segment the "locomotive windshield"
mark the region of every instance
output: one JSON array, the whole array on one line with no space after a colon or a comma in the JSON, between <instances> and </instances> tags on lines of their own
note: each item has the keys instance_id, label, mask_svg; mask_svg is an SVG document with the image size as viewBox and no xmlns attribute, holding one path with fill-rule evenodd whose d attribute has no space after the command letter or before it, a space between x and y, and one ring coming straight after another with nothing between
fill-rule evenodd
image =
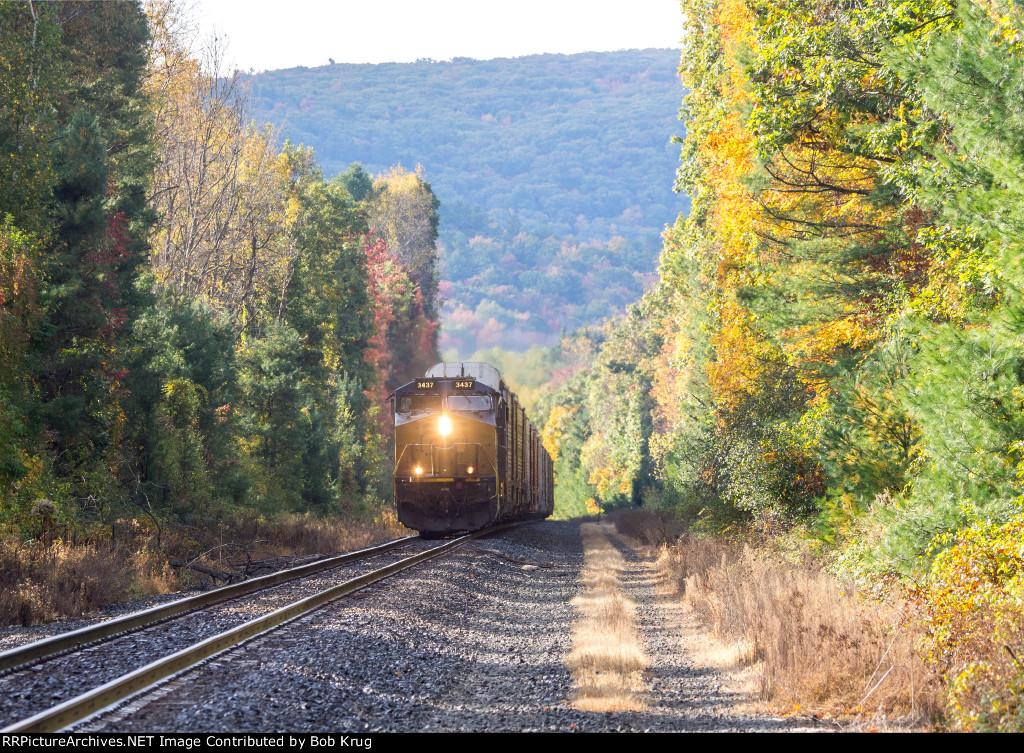
<instances>
[{"instance_id":1,"label":"locomotive windshield","mask_svg":"<svg viewBox=\"0 0 1024 753\"><path fill-rule=\"evenodd\" d=\"M447 399L448 410L462 412L476 412L489 411L492 409L492 405L490 396L484 395L450 395Z\"/></svg>"},{"instance_id":2,"label":"locomotive windshield","mask_svg":"<svg viewBox=\"0 0 1024 753\"><path fill-rule=\"evenodd\" d=\"M397 412L399 419L409 420L440 412L441 408L441 400L440 396L434 395L406 395L399 398Z\"/></svg>"}]
</instances>

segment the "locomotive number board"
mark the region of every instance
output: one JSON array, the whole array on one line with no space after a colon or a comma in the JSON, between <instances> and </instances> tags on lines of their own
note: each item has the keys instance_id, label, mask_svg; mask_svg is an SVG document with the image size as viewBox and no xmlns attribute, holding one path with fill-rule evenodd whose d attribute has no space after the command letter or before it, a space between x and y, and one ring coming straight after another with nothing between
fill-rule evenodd
<instances>
[{"instance_id":1,"label":"locomotive number board","mask_svg":"<svg viewBox=\"0 0 1024 753\"><path fill-rule=\"evenodd\" d=\"M475 387L475 380L471 379L459 379L453 381L453 388L456 390L473 390ZM431 391L436 390L438 386L436 380L416 380L416 390L427 391Z\"/></svg>"}]
</instances>

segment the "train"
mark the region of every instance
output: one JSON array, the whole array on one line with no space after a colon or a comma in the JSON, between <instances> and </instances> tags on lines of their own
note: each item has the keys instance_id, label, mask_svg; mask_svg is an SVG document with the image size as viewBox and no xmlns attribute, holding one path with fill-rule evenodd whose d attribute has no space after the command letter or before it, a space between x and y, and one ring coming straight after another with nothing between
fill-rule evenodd
<instances>
[{"instance_id":1,"label":"train","mask_svg":"<svg viewBox=\"0 0 1024 753\"><path fill-rule=\"evenodd\" d=\"M395 438L394 494L399 522L428 538L459 532L470 532L507 522L545 518L553 513L554 497L553 461L520 403L494 366L481 362L441 362L428 369L426 373L393 391Z\"/></svg>"}]
</instances>

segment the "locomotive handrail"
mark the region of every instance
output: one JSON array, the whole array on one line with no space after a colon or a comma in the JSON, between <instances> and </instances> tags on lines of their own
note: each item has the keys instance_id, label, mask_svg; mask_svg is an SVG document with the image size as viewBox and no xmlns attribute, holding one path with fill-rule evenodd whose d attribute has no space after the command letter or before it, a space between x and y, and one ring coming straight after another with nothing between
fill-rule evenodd
<instances>
[{"instance_id":1,"label":"locomotive handrail","mask_svg":"<svg viewBox=\"0 0 1024 753\"><path fill-rule=\"evenodd\" d=\"M403 450L399 457L396 461L395 466L393 471L393 475L398 475L398 468L405 454L409 447L415 447L428 446L432 448L434 446L424 443L408 443L403 445ZM434 472L433 467L433 452L430 453L431 467L431 476Z\"/></svg>"}]
</instances>

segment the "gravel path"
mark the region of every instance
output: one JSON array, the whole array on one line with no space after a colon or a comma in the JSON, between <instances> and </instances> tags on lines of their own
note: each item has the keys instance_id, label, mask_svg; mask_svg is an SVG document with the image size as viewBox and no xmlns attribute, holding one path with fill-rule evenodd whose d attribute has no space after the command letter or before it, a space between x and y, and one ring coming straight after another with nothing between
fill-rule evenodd
<instances>
[{"instance_id":1,"label":"gravel path","mask_svg":"<svg viewBox=\"0 0 1024 753\"><path fill-rule=\"evenodd\" d=\"M157 732L388 731L565 731L782 730L783 720L732 713L730 698L719 692L715 676L694 667L682 655L664 611L656 602L648 570L640 563L623 578L640 608L643 635L652 658L651 695L646 712L580 712L571 708L572 679L563 661L571 647L571 625L577 614L569 602L577 592L582 555L578 523L543 522L471 542L446 558L403 573L220 656L109 713L80 724L75 731Z\"/></svg>"},{"instance_id":2,"label":"gravel path","mask_svg":"<svg viewBox=\"0 0 1024 753\"><path fill-rule=\"evenodd\" d=\"M406 545L391 551L267 589L174 617L122 636L100 641L77 651L55 655L0 674L0 727L30 716L155 660L336 584L413 554L436 546L436 542L413 540ZM103 620L58 623L63 632ZM114 609L105 620L132 611ZM45 636L29 629L35 640ZM166 601L186 596L179 593ZM142 608L153 606L147 599Z\"/></svg>"}]
</instances>

